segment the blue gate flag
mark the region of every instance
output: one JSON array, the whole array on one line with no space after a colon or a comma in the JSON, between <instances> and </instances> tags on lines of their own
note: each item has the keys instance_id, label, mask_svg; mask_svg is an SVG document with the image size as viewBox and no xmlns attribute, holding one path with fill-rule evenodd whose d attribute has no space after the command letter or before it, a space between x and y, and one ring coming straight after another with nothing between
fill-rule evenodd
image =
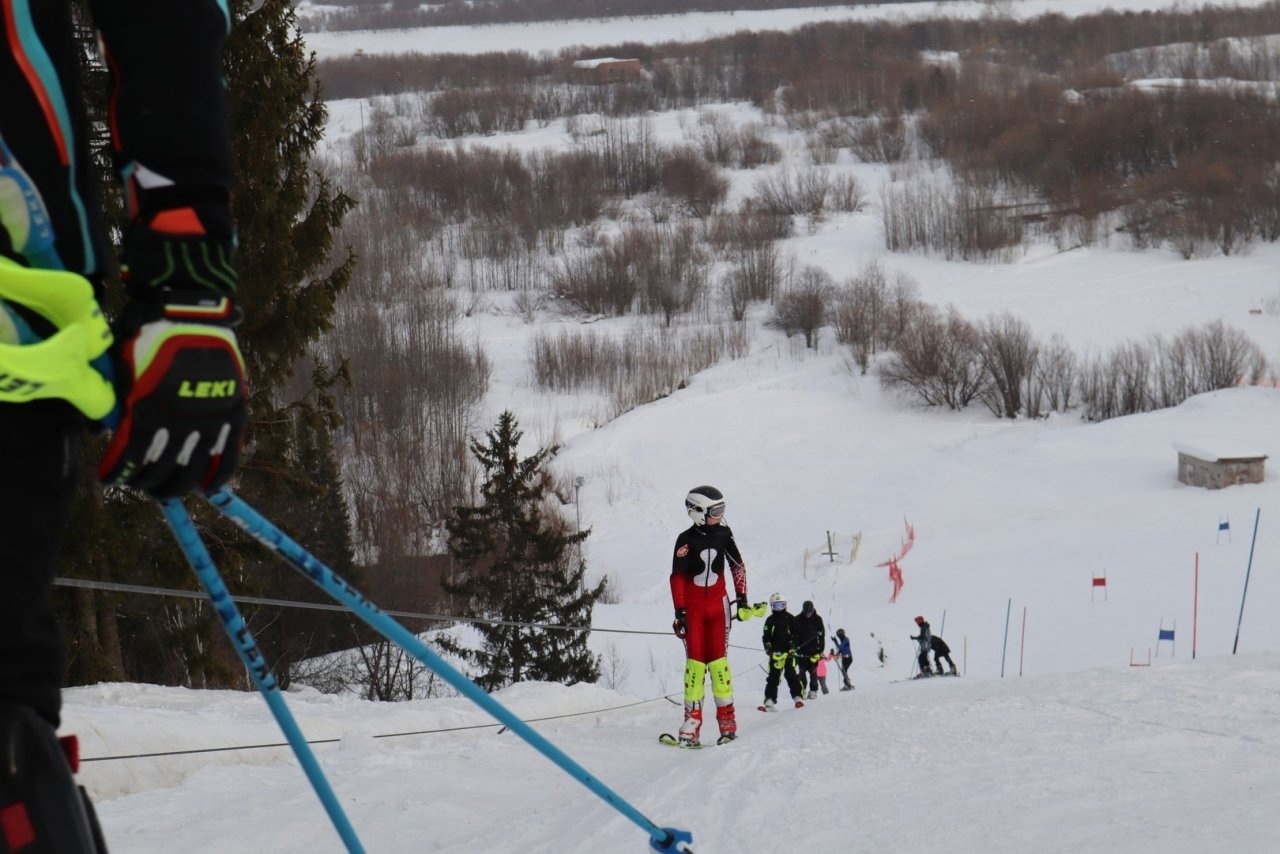
<instances>
[{"instance_id":1,"label":"blue gate flag","mask_svg":"<svg viewBox=\"0 0 1280 854\"><path fill-rule=\"evenodd\" d=\"M1175 638L1175 629L1168 629L1168 630L1161 628L1159 631L1158 641L1168 640L1172 642Z\"/></svg>"}]
</instances>

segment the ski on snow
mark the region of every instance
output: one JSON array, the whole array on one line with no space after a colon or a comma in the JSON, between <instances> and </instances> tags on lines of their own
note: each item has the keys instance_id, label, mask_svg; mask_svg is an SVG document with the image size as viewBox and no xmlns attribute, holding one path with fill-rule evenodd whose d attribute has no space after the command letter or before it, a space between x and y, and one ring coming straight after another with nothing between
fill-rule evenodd
<instances>
[{"instance_id":1,"label":"ski on snow","mask_svg":"<svg viewBox=\"0 0 1280 854\"><path fill-rule=\"evenodd\" d=\"M668 733L661 733L658 738L659 742L665 745L685 749L700 749L704 746L700 743L688 744L684 744L680 743L677 737ZM724 745L736 740L736 736L730 736L722 735L715 741L716 745Z\"/></svg>"},{"instance_id":2,"label":"ski on snow","mask_svg":"<svg viewBox=\"0 0 1280 854\"><path fill-rule=\"evenodd\" d=\"M913 681L918 681L926 679L945 678L960 678L958 674L945 673L943 674L936 674L929 676L918 675L899 680L893 680L888 684L896 684Z\"/></svg>"},{"instance_id":3,"label":"ski on snow","mask_svg":"<svg viewBox=\"0 0 1280 854\"><path fill-rule=\"evenodd\" d=\"M771 709L763 705L757 707L758 711L765 712L777 712L779 708L775 707ZM801 701L797 701L795 707L796 709L803 708L805 702Z\"/></svg>"}]
</instances>

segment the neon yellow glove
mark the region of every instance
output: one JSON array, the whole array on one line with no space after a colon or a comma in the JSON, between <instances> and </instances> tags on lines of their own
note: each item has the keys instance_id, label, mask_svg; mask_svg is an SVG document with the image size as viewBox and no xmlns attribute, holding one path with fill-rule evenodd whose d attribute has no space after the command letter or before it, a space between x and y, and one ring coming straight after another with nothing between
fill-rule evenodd
<instances>
[{"instance_id":1,"label":"neon yellow glove","mask_svg":"<svg viewBox=\"0 0 1280 854\"><path fill-rule=\"evenodd\" d=\"M105 353L112 343L112 335L88 281L79 275L63 271L28 268L0 256L0 298L27 308L49 321L58 330L47 339L23 344L9 308L4 309L6 338L17 339L17 343L0 343L0 402L22 403L43 399L65 399L93 421L105 418L115 405L115 393L111 383L90 364Z\"/></svg>"}]
</instances>

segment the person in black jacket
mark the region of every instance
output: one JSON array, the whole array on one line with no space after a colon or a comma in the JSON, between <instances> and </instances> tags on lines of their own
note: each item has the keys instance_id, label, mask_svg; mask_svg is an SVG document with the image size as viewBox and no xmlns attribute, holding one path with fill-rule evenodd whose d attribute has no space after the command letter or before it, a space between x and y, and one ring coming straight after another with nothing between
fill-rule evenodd
<instances>
[{"instance_id":1,"label":"person in black jacket","mask_svg":"<svg viewBox=\"0 0 1280 854\"><path fill-rule=\"evenodd\" d=\"M781 593L773 593L769 600L770 613L766 621L762 638L764 650L769 654L769 667L766 680L764 704L760 708L766 712L775 709L780 679L785 676L796 709L804 706L802 698L803 686L796 672L795 663L794 630L795 617L787 611L787 601Z\"/></svg>"},{"instance_id":2,"label":"person in black jacket","mask_svg":"<svg viewBox=\"0 0 1280 854\"><path fill-rule=\"evenodd\" d=\"M930 643L934 658L936 675L944 675L944 671L942 667L942 661L945 659L950 668L950 675L954 676L958 675L956 666L950 655L950 648L940 636L931 634Z\"/></svg>"},{"instance_id":3,"label":"person in black jacket","mask_svg":"<svg viewBox=\"0 0 1280 854\"><path fill-rule=\"evenodd\" d=\"M808 699L815 699L819 686L816 670L817 664L825 650L825 626L821 617L817 614L812 601L805 601L800 614L795 617L795 645L802 684L808 681Z\"/></svg>"},{"instance_id":4,"label":"person in black jacket","mask_svg":"<svg viewBox=\"0 0 1280 854\"><path fill-rule=\"evenodd\" d=\"M930 626L923 616L915 616L915 622L919 629L919 635L909 636L918 643L918 663L921 677L928 677L933 675L929 660L929 655L932 649L932 635Z\"/></svg>"},{"instance_id":5,"label":"person in black jacket","mask_svg":"<svg viewBox=\"0 0 1280 854\"><path fill-rule=\"evenodd\" d=\"M113 435L97 471L105 484L134 487L159 500L220 486L231 476L241 449L248 402L244 365L232 327L240 315L232 253L236 240L231 206L233 175L229 103L221 59L232 16L224 0L95 0L88 4L110 78L106 126L110 155L128 213L120 238L123 307L110 328L99 304L115 282L115 250L101 194L80 78L84 49L69 0L4 0L0 22L0 413L0 531L5 589L0 608L0 849L78 854L104 849L56 732L60 723L63 650L51 598L78 468L77 447L87 424L111 420Z\"/></svg>"}]
</instances>

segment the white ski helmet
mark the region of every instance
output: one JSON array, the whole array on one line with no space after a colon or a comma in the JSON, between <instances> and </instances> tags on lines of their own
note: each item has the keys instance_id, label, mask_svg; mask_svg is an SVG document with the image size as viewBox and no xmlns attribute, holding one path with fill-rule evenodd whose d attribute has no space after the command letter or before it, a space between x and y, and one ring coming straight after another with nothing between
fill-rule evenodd
<instances>
[{"instance_id":1,"label":"white ski helmet","mask_svg":"<svg viewBox=\"0 0 1280 854\"><path fill-rule=\"evenodd\" d=\"M769 604L771 611L782 611L786 609L787 605L786 597L779 592L774 592L769 598Z\"/></svg>"},{"instance_id":2,"label":"white ski helmet","mask_svg":"<svg viewBox=\"0 0 1280 854\"><path fill-rule=\"evenodd\" d=\"M690 517L696 525L705 525L708 517L719 518L723 516L725 509L725 503L723 494L713 486L703 485L692 488L686 497L685 506Z\"/></svg>"}]
</instances>

